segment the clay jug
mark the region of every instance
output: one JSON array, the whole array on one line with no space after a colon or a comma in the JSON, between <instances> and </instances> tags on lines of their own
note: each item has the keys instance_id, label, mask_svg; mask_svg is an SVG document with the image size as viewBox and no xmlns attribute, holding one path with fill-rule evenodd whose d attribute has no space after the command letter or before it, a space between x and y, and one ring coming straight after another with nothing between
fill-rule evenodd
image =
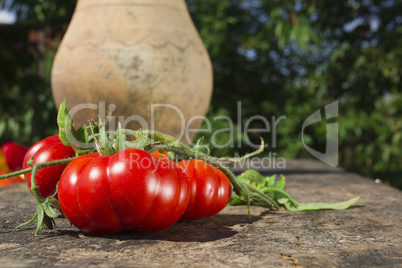
<instances>
[{"instance_id":1,"label":"clay jug","mask_svg":"<svg viewBox=\"0 0 402 268\"><path fill-rule=\"evenodd\" d=\"M205 115L208 109L212 92L212 69L209 57L189 14L184 0L125 0L116 2L112 0L78 0L71 22L59 47L52 67L51 84L54 100L57 106L65 99L68 107L72 113L76 127L80 127L91 119L96 120L109 114L109 120L113 126L118 120L126 127L158 130L171 135L192 138L202 122L201 118ZM186 126L192 130L185 135Z\"/></svg>"}]
</instances>

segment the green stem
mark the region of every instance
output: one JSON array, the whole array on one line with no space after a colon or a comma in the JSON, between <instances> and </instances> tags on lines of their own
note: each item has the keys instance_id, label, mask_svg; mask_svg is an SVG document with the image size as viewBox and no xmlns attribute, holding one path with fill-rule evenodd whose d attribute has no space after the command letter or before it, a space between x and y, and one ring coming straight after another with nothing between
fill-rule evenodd
<instances>
[{"instance_id":1,"label":"green stem","mask_svg":"<svg viewBox=\"0 0 402 268\"><path fill-rule=\"evenodd\" d=\"M24 174L32 171L32 167L22 170L20 170L15 172L9 173L2 175L0 175L0 180L5 179L11 177L22 175Z\"/></svg>"},{"instance_id":2,"label":"green stem","mask_svg":"<svg viewBox=\"0 0 402 268\"><path fill-rule=\"evenodd\" d=\"M174 137L160 132L147 130L140 130L136 131L128 129L122 129L122 133L125 134L136 137L138 134L140 132L145 135L154 140L154 141L167 143L172 144L188 150L192 150L190 149L192 148L180 142L175 138Z\"/></svg>"},{"instance_id":3,"label":"green stem","mask_svg":"<svg viewBox=\"0 0 402 268\"><path fill-rule=\"evenodd\" d=\"M225 158L231 162L240 162L250 157L260 154L264 149L264 142L262 138L260 138L261 140L261 145L259 149L249 154L247 154L241 157L232 158L228 157Z\"/></svg>"},{"instance_id":4,"label":"green stem","mask_svg":"<svg viewBox=\"0 0 402 268\"><path fill-rule=\"evenodd\" d=\"M222 165L221 159L214 157L207 156L203 154L197 154L196 157L206 162L215 166L221 170L230 180L232 184L237 195L241 197L245 197L246 194L248 200L249 197L249 193L248 189L244 187L244 185L239 182L234 174L223 164Z\"/></svg>"},{"instance_id":5,"label":"green stem","mask_svg":"<svg viewBox=\"0 0 402 268\"><path fill-rule=\"evenodd\" d=\"M238 181L235 175L231 172L229 168L225 166L223 162L229 158L221 158L213 157L206 155L202 153L196 153L190 149L177 147L166 144L162 144L154 147L160 149L170 151L176 154L187 156L187 157L200 159L206 162L215 166L219 169L228 177L232 184L235 192L240 198L242 200L246 202L250 216L250 205L251 201L253 201L264 207L267 207L273 209L278 210L279 208L278 204L270 197L266 194L255 189L249 185L245 185ZM262 151L264 147L263 140L261 146L256 152L243 156L240 161L252 156L256 155Z\"/></svg>"},{"instance_id":6,"label":"green stem","mask_svg":"<svg viewBox=\"0 0 402 268\"><path fill-rule=\"evenodd\" d=\"M248 189L241 184L236 178L236 177L226 166L222 164L222 159L214 157L208 156L202 153L194 154L191 150L187 150L184 148L176 147L164 144L163 145L159 145L154 148L156 148L173 152L176 154L183 155L188 157L200 159L219 168L224 174L228 177L232 184L236 193L239 197L249 199L249 193Z\"/></svg>"},{"instance_id":7,"label":"green stem","mask_svg":"<svg viewBox=\"0 0 402 268\"><path fill-rule=\"evenodd\" d=\"M135 136L138 132L138 130L134 130L126 129L122 128L121 130L123 134L124 134L135 137Z\"/></svg>"},{"instance_id":8,"label":"green stem","mask_svg":"<svg viewBox=\"0 0 402 268\"><path fill-rule=\"evenodd\" d=\"M38 204L44 203L43 202L43 197L40 195L38 186L37 185L36 180L36 176L38 168L38 165L34 165L32 169L31 180L31 190Z\"/></svg>"},{"instance_id":9,"label":"green stem","mask_svg":"<svg viewBox=\"0 0 402 268\"><path fill-rule=\"evenodd\" d=\"M254 205L271 208L275 210L279 210L279 205L270 197L266 194L262 192L259 191L253 187L249 185L246 185L251 193L253 193L251 202L254 203L251 205Z\"/></svg>"},{"instance_id":10,"label":"green stem","mask_svg":"<svg viewBox=\"0 0 402 268\"><path fill-rule=\"evenodd\" d=\"M34 217L29 221L18 226L14 228L13 233L18 229L38 219L37 228L35 232L36 237L38 232L45 225L50 229L52 229L54 224L54 219L57 215L54 211L52 207L54 207L54 202L58 202L51 199L56 195L57 191L57 185L55 191L53 195L44 199L39 192L39 189L36 182L36 176L39 169L57 165L69 163L78 157L73 157L71 158L62 159L49 162L35 164L28 168L12 173L6 175L9 176L15 176L16 173L21 174L32 172L31 177L31 190L38 204L37 207L37 211ZM2 176L1 175L0 180L6 177Z\"/></svg>"},{"instance_id":11,"label":"green stem","mask_svg":"<svg viewBox=\"0 0 402 268\"><path fill-rule=\"evenodd\" d=\"M29 224L33 222L37 219L38 215L37 212L32 219L27 222L24 223L19 225L13 229L12 233L14 234L15 231L20 228Z\"/></svg>"},{"instance_id":12,"label":"green stem","mask_svg":"<svg viewBox=\"0 0 402 268\"><path fill-rule=\"evenodd\" d=\"M277 188L267 187L268 188L264 188L264 191L268 192L272 192L272 191L280 193L284 195L288 198L290 202L294 204L296 207L299 203L295 200L285 191Z\"/></svg>"},{"instance_id":13,"label":"green stem","mask_svg":"<svg viewBox=\"0 0 402 268\"><path fill-rule=\"evenodd\" d=\"M2 175L0 175L0 180L12 177L17 176L31 172L32 172L34 167L37 166L37 169L39 169L57 165L70 163L73 160L78 157L71 157L73 158L69 158L58 160L42 163L38 163L28 168L20 170L15 172L9 173Z\"/></svg>"}]
</instances>

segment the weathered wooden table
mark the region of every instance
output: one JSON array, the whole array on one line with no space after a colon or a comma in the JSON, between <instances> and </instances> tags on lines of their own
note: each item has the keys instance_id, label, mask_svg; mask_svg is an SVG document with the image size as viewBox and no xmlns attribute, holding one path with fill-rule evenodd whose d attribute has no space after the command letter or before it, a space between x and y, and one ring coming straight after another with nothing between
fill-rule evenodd
<instances>
[{"instance_id":1,"label":"weathered wooden table","mask_svg":"<svg viewBox=\"0 0 402 268\"><path fill-rule=\"evenodd\" d=\"M105 236L96 236L85 234L69 224L65 218L56 219L57 228L51 231L43 230L38 238L33 235L35 228L33 224L23 228L12 234L12 228L33 216L36 206L34 198L29 194L25 185L16 185L0 190L0 267L41 267L45 266L70 267L141 267L156 266L169 267L174 266L197 267L268 267L272 266L299 267L347 267L402 266L402 193L398 190L341 170L332 168L318 162L309 160L286 161L286 171L265 170L265 175L281 173L287 177L287 191L301 202L333 202L342 201L357 196L361 197L354 208L343 211L292 212L282 209L277 212L271 212L261 208L252 207L252 218L248 219L246 207L227 207L220 213L213 217L192 222L179 222L169 229L159 233L142 233L131 231L124 231Z\"/></svg>"}]
</instances>

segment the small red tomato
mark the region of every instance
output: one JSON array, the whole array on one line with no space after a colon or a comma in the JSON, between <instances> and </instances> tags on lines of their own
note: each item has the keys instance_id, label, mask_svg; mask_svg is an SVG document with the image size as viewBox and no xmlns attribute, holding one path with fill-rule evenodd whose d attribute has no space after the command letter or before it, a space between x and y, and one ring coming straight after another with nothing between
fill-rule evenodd
<instances>
[{"instance_id":1,"label":"small red tomato","mask_svg":"<svg viewBox=\"0 0 402 268\"><path fill-rule=\"evenodd\" d=\"M8 167L12 170L19 170L22 168L23 164L23 160L25 155L28 150L26 147L17 143L11 142L6 142L1 146L1 150L3 153L7 161Z\"/></svg>"},{"instance_id":2,"label":"small red tomato","mask_svg":"<svg viewBox=\"0 0 402 268\"><path fill-rule=\"evenodd\" d=\"M29 149L24 158L23 165L23 169L28 168L27 162L32 156L34 160L32 164L48 162L67 158L74 157L76 154L71 146L66 146L62 143L57 135L55 135L44 139L36 143ZM43 197L47 197L52 195L56 191L56 186L64 169L68 164L64 164L60 165L43 168L38 170L36 176L36 181L40 195ZM28 187L31 192L31 173L25 173L25 177Z\"/></svg>"},{"instance_id":3,"label":"small red tomato","mask_svg":"<svg viewBox=\"0 0 402 268\"><path fill-rule=\"evenodd\" d=\"M25 181L24 179L18 176L14 176L16 177L12 177L0 180L0 188L4 187L18 183L21 183ZM4 175L10 173L9 171L0 171L0 175Z\"/></svg>"},{"instance_id":4,"label":"small red tomato","mask_svg":"<svg viewBox=\"0 0 402 268\"><path fill-rule=\"evenodd\" d=\"M221 211L228 203L231 195L232 189L230 180L227 177L222 171L203 161L198 159L194 159L192 160L184 160L179 162L178 165L181 166L189 181L190 195L190 200L187 208L180 220L184 221L187 220L195 220L212 216Z\"/></svg>"},{"instance_id":5,"label":"small red tomato","mask_svg":"<svg viewBox=\"0 0 402 268\"><path fill-rule=\"evenodd\" d=\"M114 232L124 229L132 229L140 231L154 232L163 230L171 226L181 217L187 206L189 199L188 181L181 169L176 164L163 160L157 159L145 151L138 149L127 149L117 152L114 156L106 155L101 156L97 153L81 156L72 161L65 169L61 177L58 189L58 198L61 210L73 225L85 232L97 234L105 234Z\"/></svg>"},{"instance_id":6,"label":"small red tomato","mask_svg":"<svg viewBox=\"0 0 402 268\"><path fill-rule=\"evenodd\" d=\"M182 221L189 220L196 220L202 218L213 216L222 210L226 206L230 199L232 190L231 182L223 172L215 167L199 159L192 160L184 160L179 162L178 164L182 169L184 171L189 182L190 192L190 200L187 208L180 220ZM152 155L157 158L172 162L172 161L168 159L167 153L163 154L157 151L152 153Z\"/></svg>"}]
</instances>

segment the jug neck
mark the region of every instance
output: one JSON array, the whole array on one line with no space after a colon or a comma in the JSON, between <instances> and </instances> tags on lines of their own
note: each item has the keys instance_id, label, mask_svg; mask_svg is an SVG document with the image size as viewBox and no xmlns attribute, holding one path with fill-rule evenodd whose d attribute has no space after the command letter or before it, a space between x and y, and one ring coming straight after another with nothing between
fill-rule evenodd
<instances>
[{"instance_id":1,"label":"jug neck","mask_svg":"<svg viewBox=\"0 0 402 268\"><path fill-rule=\"evenodd\" d=\"M187 11L187 6L184 0L168 0L170 1L164 0L123 0L119 1L113 0L78 0L77 2L76 11L83 9L111 6L111 7L122 6L146 6L151 8L154 7L159 7L157 8L163 7L176 9L183 10Z\"/></svg>"}]
</instances>

